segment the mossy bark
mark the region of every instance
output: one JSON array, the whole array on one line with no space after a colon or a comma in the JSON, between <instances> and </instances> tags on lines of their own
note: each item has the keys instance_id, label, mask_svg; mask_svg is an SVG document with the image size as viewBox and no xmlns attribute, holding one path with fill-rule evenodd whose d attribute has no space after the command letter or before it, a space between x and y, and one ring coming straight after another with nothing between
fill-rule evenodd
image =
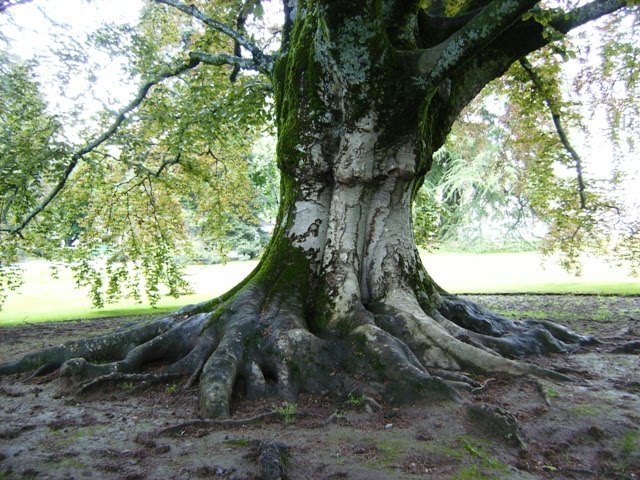
<instances>
[{"instance_id":1,"label":"mossy bark","mask_svg":"<svg viewBox=\"0 0 640 480\"><path fill-rule=\"evenodd\" d=\"M477 386L477 381L462 372L502 372L515 375L535 373L556 378L563 376L507 358L563 350L573 344L591 341L557 325L543 322L525 324L497 316L474 304L449 296L429 277L420 260L412 231L411 207L414 194L429 169L433 152L440 147L459 109L473 97L475 85L467 74L432 85L416 81L410 58L400 50L416 47L410 33L418 2L390 8L393 2L311 0L287 5L283 47L272 70L278 133L277 161L282 174L280 211L273 237L258 267L238 286L219 299L186 308L167 318L129 332L51 349L0 367L0 375L38 369L45 372L62 366L62 372L81 381L138 373L148 361L166 360L165 374L188 375L187 387L199 383L202 411L212 417L229 415L235 393L251 397L269 395L293 400L300 391L345 394L356 388L391 401L408 401L424 395L436 398L458 398L458 390ZM158 379L151 373L143 381ZM94 363L107 358L113 363Z\"/></svg>"}]
</instances>

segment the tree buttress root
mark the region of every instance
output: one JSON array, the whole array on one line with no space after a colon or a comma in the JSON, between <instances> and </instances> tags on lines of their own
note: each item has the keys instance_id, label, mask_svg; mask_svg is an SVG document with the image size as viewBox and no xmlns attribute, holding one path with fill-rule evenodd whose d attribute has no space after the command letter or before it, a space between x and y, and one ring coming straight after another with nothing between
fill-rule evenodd
<instances>
[{"instance_id":1,"label":"tree buttress root","mask_svg":"<svg viewBox=\"0 0 640 480\"><path fill-rule=\"evenodd\" d=\"M417 295L409 291L394 291L378 304L354 307L348 330L341 329L321 335L312 332L307 326L303 306L286 295L266 299L263 291L256 285L247 287L228 300L186 307L172 315L93 338L75 341L26 355L19 360L0 365L0 375L32 372L38 376L60 370L60 375L72 381L80 393L106 382L124 380L147 385L181 377L186 378L185 388L199 384L201 413L210 417L229 417L233 393L239 392L248 398L275 397L292 401L301 393L332 393L341 397L356 389L391 402L406 402L422 397L458 400L460 390L481 389L481 384L473 378L474 374L535 375L565 381L567 376L514 359L528 355L567 351L571 346L595 342L594 338L581 336L557 324L540 321L519 322L496 315L478 305L457 297L441 295L435 310L429 316L421 306ZM152 361L156 367L150 371L147 367Z\"/></svg>"}]
</instances>

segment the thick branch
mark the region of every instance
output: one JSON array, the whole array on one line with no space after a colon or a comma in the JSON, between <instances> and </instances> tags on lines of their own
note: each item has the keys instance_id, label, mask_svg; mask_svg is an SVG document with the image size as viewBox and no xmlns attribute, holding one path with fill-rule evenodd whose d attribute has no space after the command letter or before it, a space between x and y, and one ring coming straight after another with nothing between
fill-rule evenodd
<instances>
[{"instance_id":1,"label":"thick branch","mask_svg":"<svg viewBox=\"0 0 640 480\"><path fill-rule=\"evenodd\" d=\"M265 54L260 48L249 39L240 33L226 25L208 16L193 5L188 5L176 0L153 0L156 2L170 6L197 19L209 27L229 37L246 49L250 52L260 71L270 76L273 66L273 58L269 55Z\"/></svg>"},{"instance_id":2,"label":"thick branch","mask_svg":"<svg viewBox=\"0 0 640 480\"><path fill-rule=\"evenodd\" d=\"M431 86L435 86L439 84L457 68L468 59L494 41L496 37L510 26L532 7L536 4L538 0L495 0L479 12L478 14L444 42L432 48L414 52L414 68L416 73Z\"/></svg>"},{"instance_id":3,"label":"thick branch","mask_svg":"<svg viewBox=\"0 0 640 480\"><path fill-rule=\"evenodd\" d=\"M475 11L453 17L445 17L442 12L438 13L433 13L440 11L436 8L438 3L434 1L431 8L428 12L421 10L418 17L419 41L422 48L429 48L441 43L465 25L480 12Z\"/></svg>"},{"instance_id":4,"label":"thick branch","mask_svg":"<svg viewBox=\"0 0 640 480\"><path fill-rule=\"evenodd\" d=\"M546 90L543 82L531 64L526 58L521 58L520 64L526 72L537 90L543 95L544 101L551 113L553 122L560 141L570 155L574 162L577 176L578 191L580 199L580 205L582 209L586 209L585 186L582 171L582 162L580 156L572 145L564 128L561 118L561 111Z\"/></svg>"},{"instance_id":5,"label":"thick branch","mask_svg":"<svg viewBox=\"0 0 640 480\"><path fill-rule=\"evenodd\" d=\"M561 14L552 19L551 24L554 28L563 33L566 33L573 29L621 9L630 6L629 0L595 0L590 3L572 10L567 14Z\"/></svg>"},{"instance_id":6,"label":"thick branch","mask_svg":"<svg viewBox=\"0 0 640 480\"><path fill-rule=\"evenodd\" d=\"M532 18L525 21L515 23L500 34L487 46L469 59L464 68L456 71L451 77L450 101L444 103L440 106L441 110L437 115L440 122L450 127L459 113L488 83L504 74L511 65L520 58L549 44L550 40L543 35L543 26ZM626 7L626 0L595 0L588 4L565 13L560 13L551 18L550 25L562 33L566 33L570 30Z\"/></svg>"},{"instance_id":7,"label":"thick branch","mask_svg":"<svg viewBox=\"0 0 640 480\"><path fill-rule=\"evenodd\" d=\"M249 0L242 5L238 14L236 21L236 28L238 32L245 32L244 27L249 15L253 10L256 6L257 0ZM237 39L234 43L234 56L238 57L242 57L241 46ZM232 83L236 80L240 70L240 67L234 66L233 70L229 78Z\"/></svg>"},{"instance_id":8,"label":"thick branch","mask_svg":"<svg viewBox=\"0 0 640 480\"><path fill-rule=\"evenodd\" d=\"M96 149L115 134L115 133L124 121L129 113L139 106L144 99L151 88L165 79L177 76L188 70L197 66L201 62L196 58L192 58L187 62L183 62L171 70L160 73L156 75L141 86L133 100L119 111L115 119L108 129L73 154L59 181L42 201L28 214L23 219L20 223L14 226L0 228L0 232L7 232L11 234L18 234L39 214L48 206L63 189L72 173L82 158Z\"/></svg>"}]
</instances>

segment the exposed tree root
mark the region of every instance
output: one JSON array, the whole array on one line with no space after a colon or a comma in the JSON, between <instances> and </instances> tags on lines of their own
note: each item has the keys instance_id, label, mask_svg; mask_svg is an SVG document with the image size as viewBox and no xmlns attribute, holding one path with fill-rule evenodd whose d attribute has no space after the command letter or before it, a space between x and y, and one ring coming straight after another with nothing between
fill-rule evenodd
<instances>
[{"instance_id":1,"label":"exposed tree root","mask_svg":"<svg viewBox=\"0 0 640 480\"><path fill-rule=\"evenodd\" d=\"M504 409L494 405L483 403L468 405L467 410L469 417L481 426L484 433L489 433L499 440L516 447L524 451L527 447L521 435L518 421L511 413Z\"/></svg>"},{"instance_id":2,"label":"exposed tree root","mask_svg":"<svg viewBox=\"0 0 640 480\"><path fill-rule=\"evenodd\" d=\"M175 379L183 375L176 373L148 374L127 374L115 372L106 375L102 375L81 385L76 391L76 395L81 395L90 390L106 383L123 382L141 382L137 387L144 386L145 388L155 384Z\"/></svg>"},{"instance_id":3,"label":"exposed tree root","mask_svg":"<svg viewBox=\"0 0 640 480\"><path fill-rule=\"evenodd\" d=\"M275 411L269 411L251 417L243 418L207 419L196 419L184 422L157 430L154 435L161 436L180 436L190 429L240 428L251 425L273 420L283 420L282 413ZM300 411L296 411L295 416L297 418L309 417L324 418L316 414ZM323 420L320 424L322 426L329 424L337 417L333 414Z\"/></svg>"},{"instance_id":4,"label":"exposed tree root","mask_svg":"<svg viewBox=\"0 0 640 480\"><path fill-rule=\"evenodd\" d=\"M564 351L574 346L594 342L591 337L583 337L550 322L518 322L498 316L472 303L444 295L437 307L428 314L410 290L395 289L383 301L367 305L355 304L353 317L347 323L315 333L307 324L307 310L298 298L284 294L267 296L267 289L255 282L223 302L211 302L186 308L173 315L91 339L72 342L27 355L20 360L0 365L0 375L33 372L43 375L59 368L61 376L78 386L77 395L109 382L134 382L141 388L182 377L188 378L185 389L198 384L201 410L207 418L229 417L235 391L248 398L273 397L293 402L301 392L330 393L344 398L355 389L368 396L396 403L422 398L461 401L463 392L481 393L491 386L491 374L534 375L555 380L569 380L566 375L521 361L524 355Z\"/></svg>"},{"instance_id":5,"label":"exposed tree root","mask_svg":"<svg viewBox=\"0 0 640 480\"><path fill-rule=\"evenodd\" d=\"M611 350L611 353L634 354L640 354L640 341L630 341L617 346Z\"/></svg>"},{"instance_id":6,"label":"exposed tree root","mask_svg":"<svg viewBox=\"0 0 640 480\"><path fill-rule=\"evenodd\" d=\"M273 411L259 414L252 417L245 418L225 419L199 419L185 422L160 429L154 433L158 436L179 436L189 429L227 428L240 428L247 425L251 425L279 418L279 414Z\"/></svg>"},{"instance_id":7,"label":"exposed tree root","mask_svg":"<svg viewBox=\"0 0 640 480\"><path fill-rule=\"evenodd\" d=\"M258 458L258 464L260 471L260 478L264 480L280 480L286 478L286 468L289 452L289 448L282 443L268 441L270 442L261 442L258 448L259 455Z\"/></svg>"}]
</instances>

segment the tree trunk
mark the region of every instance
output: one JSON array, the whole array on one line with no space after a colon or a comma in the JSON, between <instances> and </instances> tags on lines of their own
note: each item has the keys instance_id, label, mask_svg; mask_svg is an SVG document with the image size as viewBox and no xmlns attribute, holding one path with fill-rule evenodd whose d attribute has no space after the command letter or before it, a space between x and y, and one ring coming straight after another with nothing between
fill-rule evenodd
<instances>
[{"instance_id":1,"label":"tree trunk","mask_svg":"<svg viewBox=\"0 0 640 480\"><path fill-rule=\"evenodd\" d=\"M126 378L148 382L160 381L171 375L189 375L187 387L199 382L202 411L212 417L229 415L234 391L249 396L272 395L293 400L301 391L346 394L356 388L389 401L406 401L425 395L437 398L457 398L459 390L479 386L469 374L497 371L517 375L533 373L559 378L563 376L506 358L564 350L571 344L590 341L553 323L517 322L492 314L479 306L446 294L429 276L420 261L413 234L411 210L413 197L429 168L433 152L441 146L459 110L475 95L478 85L464 77L452 87L450 79L429 88L412 79L413 72L398 48L412 43L400 16L390 17L377 2L306 2L306 8L287 8L284 45L273 71L278 133L277 161L282 174L280 211L273 237L257 269L243 282L221 298L185 308L173 316L123 332L49 349L0 367L0 374L32 370L44 373L62 366L61 373L84 381L83 390L102 381ZM160 359L168 363L162 374L139 373L145 363Z\"/></svg>"}]
</instances>

